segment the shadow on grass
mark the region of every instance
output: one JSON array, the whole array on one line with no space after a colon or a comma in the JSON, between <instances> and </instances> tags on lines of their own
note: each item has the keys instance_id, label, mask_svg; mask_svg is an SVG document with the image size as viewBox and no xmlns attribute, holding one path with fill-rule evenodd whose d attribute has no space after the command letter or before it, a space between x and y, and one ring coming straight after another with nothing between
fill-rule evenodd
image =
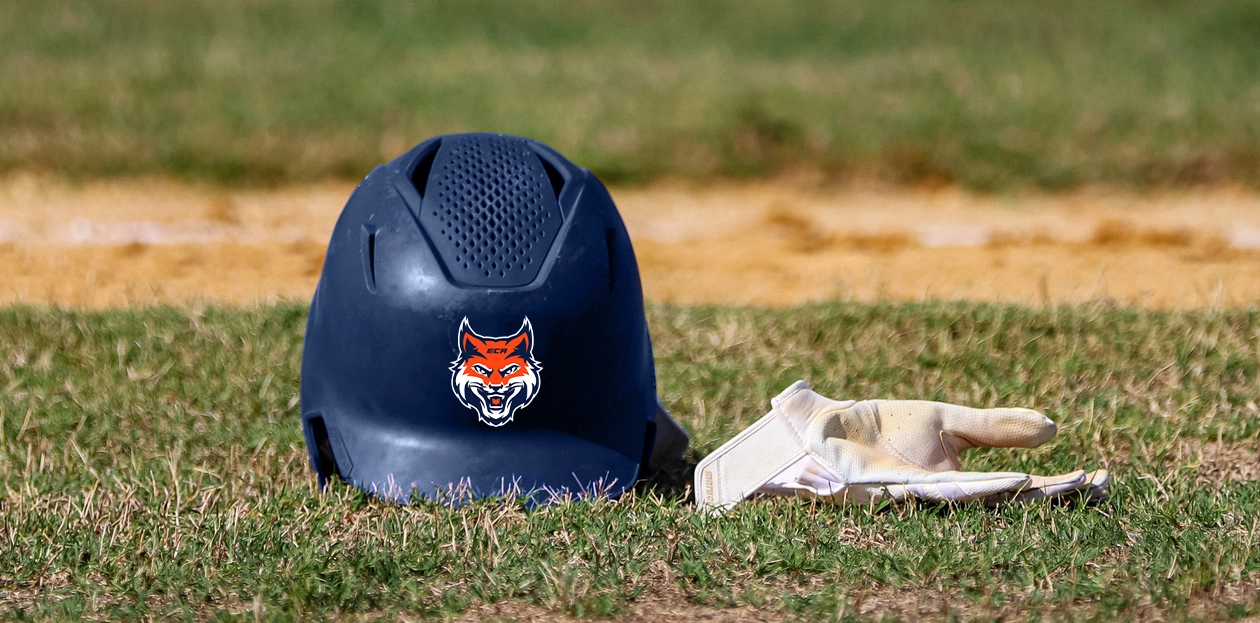
<instances>
[{"instance_id":1,"label":"shadow on grass","mask_svg":"<svg viewBox=\"0 0 1260 623\"><path fill-rule=\"evenodd\" d=\"M688 457L669 465L655 473L643 478L632 488L636 495L653 495L666 499L676 500L682 503L694 503L694 494L692 486L697 461Z\"/></svg>"}]
</instances>

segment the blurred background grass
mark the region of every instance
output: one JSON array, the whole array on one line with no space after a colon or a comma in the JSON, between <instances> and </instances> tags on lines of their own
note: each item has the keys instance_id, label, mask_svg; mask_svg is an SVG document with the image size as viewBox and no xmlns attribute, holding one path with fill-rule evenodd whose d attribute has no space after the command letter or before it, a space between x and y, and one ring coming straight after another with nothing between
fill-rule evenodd
<instances>
[{"instance_id":1,"label":"blurred background grass","mask_svg":"<svg viewBox=\"0 0 1260 623\"><path fill-rule=\"evenodd\" d=\"M518 133L542 139L614 183L636 183L670 175L694 179L771 175L803 169L837 179L876 179L898 184L957 184L978 190L1058 189L1090 184L1143 188L1218 183L1260 186L1260 7L1251 1L1154 2L858 1L534 2L363 0L6 0L0 4L0 171L35 170L76 177L171 175L234 185L355 177L433 133L478 130Z\"/></svg>"}]
</instances>

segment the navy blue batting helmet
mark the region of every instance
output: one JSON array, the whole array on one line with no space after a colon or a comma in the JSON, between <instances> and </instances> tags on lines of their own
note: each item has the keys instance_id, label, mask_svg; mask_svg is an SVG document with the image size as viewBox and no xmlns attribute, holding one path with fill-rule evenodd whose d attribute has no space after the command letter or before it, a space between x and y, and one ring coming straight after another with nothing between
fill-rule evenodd
<instances>
[{"instance_id":1,"label":"navy blue batting helmet","mask_svg":"<svg viewBox=\"0 0 1260 623\"><path fill-rule=\"evenodd\" d=\"M477 496L521 493L545 497L559 493L619 495L642 473L682 456L688 437L657 401L654 366L636 261L627 232L606 189L596 177L540 142L508 135L473 133L434 137L370 173L353 192L335 227L307 321L301 377L302 422L310 458L322 485L335 473L356 487L390 500L445 496L452 488Z\"/></svg>"}]
</instances>

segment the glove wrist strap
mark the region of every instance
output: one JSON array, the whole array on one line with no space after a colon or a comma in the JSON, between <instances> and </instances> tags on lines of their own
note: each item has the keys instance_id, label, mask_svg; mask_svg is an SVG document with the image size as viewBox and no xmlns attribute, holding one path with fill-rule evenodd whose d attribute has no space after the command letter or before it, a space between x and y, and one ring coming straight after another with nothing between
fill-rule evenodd
<instances>
[{"instance_id":1,"label":"glove wrist strap","mask_svg":"<svg viewBox=\"0 0 1260 623\"><path fill-rule=\"evenodd\" d=\"M807 454L800 441L787 424L780 419L776 411L771 411L747 429L701 460L695 471L695 494L698 509L724 511L746 498L777 475Z\"/></svg>"}]
</instances>

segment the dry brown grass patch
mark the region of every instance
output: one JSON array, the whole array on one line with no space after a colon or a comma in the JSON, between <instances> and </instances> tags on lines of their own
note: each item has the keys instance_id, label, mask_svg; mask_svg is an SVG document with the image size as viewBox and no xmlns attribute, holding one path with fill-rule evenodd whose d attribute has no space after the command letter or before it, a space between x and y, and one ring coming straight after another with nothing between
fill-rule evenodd
<instances>
[{"instance_id":1,"label":"dry brown grass patch","mask_svg":"<svg viewBox=\"0 0 1260 623\"><path fill-rule=\"evenodd\" d=\"M1232 442L1203 442L1195 440L1187 440L1179 444L1175 453L1178 464L1193 466L1197 476L1214 484L1222 484L1228 482L1249 482L1260 481L1260 449L1254 441Z\"/></svg>"}]
</instances>

